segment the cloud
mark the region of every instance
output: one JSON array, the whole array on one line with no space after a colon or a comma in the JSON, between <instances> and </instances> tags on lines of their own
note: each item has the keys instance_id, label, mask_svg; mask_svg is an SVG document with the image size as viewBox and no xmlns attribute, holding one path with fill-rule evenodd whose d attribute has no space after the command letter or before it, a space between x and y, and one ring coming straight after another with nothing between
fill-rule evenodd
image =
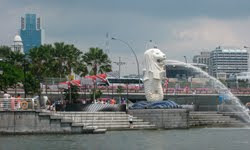
<instances>
[{"instance_id":1,"label":"cloud","mask_svg":"<svg viewBox=\"0 0 250 150\"><path fill-rule=\"evenodd\" d=\"M179 0L159 0L155 1L147 0L142 1L136 0L128 0L124 1L110 0L101 1L97 0L87 0L83 1L79 0L70 1L66 0L45 0L41 1L25 0L20 1L18 0L0 0L0 18L2 22L0 30L0 45L4 44L11 45L14 37L20 27L20 17L30 12L35 13L42 18L42 26L45 30L45 42L50 43L58 41L63 41L74 44L81 50L86 51L89 47L96 46L106 49L106 39L105 35L107 31L112 36L119 38L129 43L136 53L141 64L143 59L142 59L145 48L148 41L152 40L157 44L159 48L166 52L169 59L174 59L183 60L184 54L191 61L193 55L197 54L202 50L213 50L216 46L220 45L241 47L250 45L250 21L249 17L250 11L249 7L250 1L246 0L191 0L187 1ZM126 72L131 73L136 72L135 61L134 57L129 48L121 42L109 40L110 56L116 61L120 55L127 63L127 68Z\"/></svg>"},{"instance_id":2,"label":"cloud","mask_svg":"<svg viewBox=\"0 0 250 150\"><path fill-rule=\"evenodd\" d=\"M171 26L172 30L171 36L173 40L170 42L166 42L166 47L169 47L169 57L176 58L183 60L183 56L186 55L190 57L190 60L193 55L198 54L202 50L213 50L215 47L220 45L225 46L231 46L236 47L243 48L244 45L248 45L250 37L250 32L248 28L250 24L250 20L248 18L244 19L236 20L221 20L210 18L195 18L188 23L185 21L178 21L175 26ZM170 53L173 49L174 53Z\"/></svg>"}]
</instances>

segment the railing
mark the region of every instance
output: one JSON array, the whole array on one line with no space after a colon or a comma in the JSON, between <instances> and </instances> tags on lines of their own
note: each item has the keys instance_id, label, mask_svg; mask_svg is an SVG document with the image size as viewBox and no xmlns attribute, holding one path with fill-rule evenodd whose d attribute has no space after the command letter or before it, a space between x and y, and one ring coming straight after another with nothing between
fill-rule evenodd
<instances>
[{"instance_id":1,"label":"railing","mask_svg":"<svg viewBox=\"0 0 250 150\"><path fill-rule=\"evenodd\" d=\"M0 98L0 111L15 111L32 110L36 110L40 109L40 105L38 97L33 97L35 98Z\"/></svg>"},{"instance_id":2,"label":"railing","mask_svg":"<svg viewBox=\"0 0 250 150\"><path fill-rule=\"evenodd\" d=\"M217 92L216 89L210 88L163 88L165 94L176 95L181 94L185 94L189 95L196 94L218 94L218 90ZM117 93L118 86L99 86L96 88L100 89L103 93ZM127 87L129 88L123 87L123 92L121 93L132 93L130 94L137 93L144 93L144 89L142 86L141 88L135 87ZM236 89L232 88L233 89L229 89L233 94L246 95L250 95L250 88L240 88ZM47 90L44 89L43 88L42 93L51 94L59 94L64 93L63 89L50 89L48 88ZM81 93L85 93L89 94L91 92L92 88L93 87L79 87L79 92ZM24 93L24 90L22 89L8 89L8 93L13 93L11 94L18 93ZM0 93L2 93L1 91Z\"/></svg>"}]
</instances>

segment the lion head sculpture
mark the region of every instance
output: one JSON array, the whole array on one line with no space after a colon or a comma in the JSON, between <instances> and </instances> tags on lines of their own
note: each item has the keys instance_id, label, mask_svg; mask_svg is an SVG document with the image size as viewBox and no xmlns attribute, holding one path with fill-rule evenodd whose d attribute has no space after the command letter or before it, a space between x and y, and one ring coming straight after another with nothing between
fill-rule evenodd
<instances>
[{"instance_id":1,"label":"lion head sculpture","mask_svg":"<svg viewBox=\"0 0 250 150\"><path fill-rule=\"evenodd\" d=\"M164 61L166 60L166 56L161 50L153 48L154 49L148 49L144 54L144 63L145 67L144 72L144 80L146 80L150 78L157 79L161 79L161 74L164 73ZM152 76L149 75L151 74Z\"/></svg>"}]
</instances>

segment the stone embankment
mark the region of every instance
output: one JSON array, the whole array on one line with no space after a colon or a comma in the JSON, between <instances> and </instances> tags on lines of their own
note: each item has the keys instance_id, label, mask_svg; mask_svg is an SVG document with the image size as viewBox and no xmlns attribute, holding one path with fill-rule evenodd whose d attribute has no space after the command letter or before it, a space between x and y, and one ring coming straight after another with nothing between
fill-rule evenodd
<instances>
[{"instance_id":1,"label":"stone embankment","mask_svg":"<svg viewBox=\"0 0 250 150\"><path fill-rule=\"evenodd\" d=\"M223 113L224 114L213 111L201 112L190 111L183 109L139 109L137 110L128 110L128 113L124 112L50 112L28 111L0 111L0 134L54 134L52 133L61 134L73 134L96 133L104 133L108 130L125 130L150 129L177 129L181 128L204 127L243 127L247 125L238 119L230 117L231 114ZM129 125L128 115L130 113L133 117L133 128Z\"/></svg>"},{"instance_id":2,"label":"stone embankment","mask_svg":"<svg viewBox=\"0 0 250 150\"><path fill-rule=\"evenodd\" d=\"M128 118L128 114L124 112L48 112L26 111L0 111L0 133L7 134L39 134L46 133L50 134L55 133L65 133L69 134L80 133L104 133L108 130L121 130L130 129ZM155 129L155 126L136 117L133 117L133 129Z\"/></svg>"},{"instance_id":3,"label":"stone embankment","mask_svg":"<svg viewBox=\"0 0 250 150\"><path fill-rule=\"evenodd\" d=\"M214 111L203 111L198 112L192 111L189 114L189 126L192 127L245 127L246 125L246 124L239 120L230 116L231 115L221 113Z\"/></svg>"},{"instance_id":4,"label":"stone embankment","mask_svg":"<svg viewBox=\"0 0 250 150\"><path fill-rule=\"evenodd\" d=\"M136 109L134 110L129 110L129 114L130 114L137 117L156 125L157 128L166 129L172 129L185 128L189 128L188 120L189 118L189 111L184 109Z\"/></svg>"}]
</instances>

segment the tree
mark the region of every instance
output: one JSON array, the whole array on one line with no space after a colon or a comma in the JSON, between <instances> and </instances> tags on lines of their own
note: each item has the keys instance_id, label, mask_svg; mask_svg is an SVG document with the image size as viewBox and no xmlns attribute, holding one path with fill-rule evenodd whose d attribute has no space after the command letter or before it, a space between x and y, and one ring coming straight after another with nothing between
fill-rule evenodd
<instances>
[{"instance_id":1,"label":"tree","mask_svg":"<svg viewBox=\"0 0 250 150\"><path fill-rule=\"evenodd\" d=\"M98 90L92 89L91 91L91 95L90 96L91 100L97 99L101 97L103 94L101 90L99 88Z\"/></svg>"},{"instance_id":2,"label":"tree","mask_svg":"<svg viewBox=\"0 0 250 150\"><path fill-rule=\"evenodd\" d=\"M64 78L71 74L72 71L76 73L76 74L85 75L87 70L85 65L81 60L81 58L82 52L73 45L55 42L54 45L49 44L38 47L31 49L28 55L32 65L31 68L32 68L32 72L38 76L38 74L41 78L50 77L57 77Z\"/></svg>"},{"instance_id":3,"label":"tree","mask_svg":"<svg viewBox=\"0 0 250 150\"><path fill-rule=\"evenodd\" d=\"M40 83L39 79L36 78L30 71L26 71L25 73L25 77L23 81L25 93L28 95L34 95L36 94L40 95L41 94Z\"/></svg>"},{"instance_id":4,"label":"tree","mask_svg":"<svg viewBox=\"0 0 250 150\"><path fill-rule=\"evenodd\" d=\"M30 70L33 75L37 77L41 80L42 80L46 77L48 77L52 75L54 73L50 71L52 70L51 67L50 60L51 60L53 56L52 57L50 52L51 52L53 48L52 45L48 44L49 45L44 44L46 45L41 45L40 47L36 47L31 49L28 54L28 59L30 66Z\"/></svg>"},{"instance_id":5,"label":"tree","mask_svg":"<svg viewBox=\"0 0 250 150\"><path fill-rule=\"evenodd\" d=\"M0 89L1 91L5 91L9 88L14 88L17 83L22 81L23 79L23 74L22 69L18 68L15 66L5 62L0 62L0 67L2 71L2 74L0 74Z\"/></svg>"},{"instance_id":6,"label":"tree","mask_svg":"<svg viewBox=\"0 0 250 150\"><path fill-rule=\"evenodd\" d=\"M11 51L12 52L10 47L6 46L0 46L0 58L5 58L10 55Z\"/></svg>"},{"instance_id":7,"label":"tree","mask_svg":"<svg viewBox=\"0 0 250 150\"><path fill-rule=\"evenodd\" d=\"M103 52L103 50L97 47L95 48L91 47L88 52L85 53L82 57L82 61L86 63L87 67L87 68L89 75L97 75L97 73L103 73L112 71L111 66L111 62L108 57L108 55ZM96 99L96 93L99 91L96 91L96 82L94 85L94 89L92 90L93 96L93 100Z\"/></svg>"},{"instance_id":8,"label":"tree","mask_svg":"<svg viewBox=\"0 0 250 150\"><path fill-rule=\"evenodd\" d=\"M70 99L74 102L72 103L77 103L77 100L79 96L78 91L79 93L79 89L78 86L77 86L70 84L70 87L69 88L64 90L65 93L64 94L66 100L70 100Z\"/></svg>"},{"instance_id":9,"label":"tree","mask_svg":"<svg viewBox=\"0 0 250 150\"><path fill-rule=\"evenodd\" d=\"M103 73L112 71L111 66L111 62L109 58L108 59L108 55L103 52L103 50L97 47L95 48L91 47L88 52L85 53L82 57L82 61L86 63L89 75L96 75L98 73Z\"/></svg>"},{"instance_id":10,"label":"tree","mask_svg":"<svg viewBox=\"0 0 250 150\"><path fill-rule=\"evenodd\" d=\"M119 100L121 103L122 96L120 95L124 92L124 88L122 86L118 86L116 91L119 95Z\"/></svg>"},{"instance_id":11,"label":"tree","mask_svg":"<svg viewBox=\"0 0 250 150\"><path fill-rule=\"evenodd\" d=\"M0 58L2 58L2 60L0 62L0 68L2 73L0 75L0 89L1 91L5 91L9 88L15 88L16 84L21 82L23 80L23 76L22 65L21 63L24 55L19 52L12 52L10 47L6 46L0 46Z\"/></svg>"}]
</instances>

